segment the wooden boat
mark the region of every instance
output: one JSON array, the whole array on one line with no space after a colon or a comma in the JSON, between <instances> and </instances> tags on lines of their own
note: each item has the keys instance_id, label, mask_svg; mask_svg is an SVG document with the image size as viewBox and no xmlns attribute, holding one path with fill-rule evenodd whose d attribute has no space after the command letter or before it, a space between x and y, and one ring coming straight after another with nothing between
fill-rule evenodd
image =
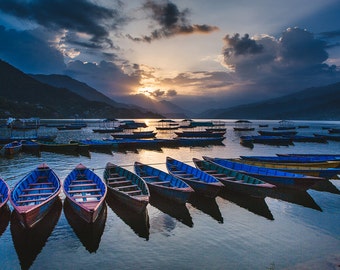
<instances>
[{"instance_id":1,"label":"wooden boat","mask_svg":"<svg viewBox=\"0 0 340 270\"><path fill-rule=\"evenodd\" d=\"M267 192L271 189L276 187L275 185L267 183L257 178L248 175L238 171L221 166L215 163L197 159L193 157L193 162L197 168L211 175L223 183L228 190L246 194L255 197L265 197Z\"/></svg>"},{"instance_id":2,"label":"wooden boat","mask_svg":"<svg viewBox=\"0 0 340 270\"><path fill-rule=\"evenodd\" d=\"M294 188L303 189L307 189L319 181L325 181L324 178L309 176L287 172L282 170L272 169L250 165L234 161L234 160L218 158L203 157L203 159L208 161L230 169L236 170L275 185L277 186Z\"/></svg>"},{"instance_id":3,"label":"wooden boat","mask_svg":"<svg viewBox=\"0 0 340 270\"><path fill-rule=\"evenodd\" d=\"M299 132L292 130L283 130L275 131L263 130L259 130L258 133L263 136L292 136L297 134Z\"/></svg>"},{"instance_id":4,"label":"wooden boat","mask_svg":"<svg viewBox=\"0 0 340 270\"><path fill-rule=\"evenodd\" d=\"M17 213L21 223L26 227L32 227L42 219L49 211L54 203L58 198L61 188L60 180L53 170L49 168L47 164L42 164L33 170L23 178L14 186L9 199L14 209Z\"/></svg>"},{"instance_id":5,"label":"wooden boat","mask_svg":"<svg viewBox=\"0 0 340 270\"><path fill-rule=\"evenodd\" d=\"M225 131L215 132L205 130L203 131L187 131L175 132L175 134L179 137L184 137L188 138L197 137L223 137L225 133Z\"/></svg>"},{"instance_id":6,"label":"wooden boat","mask_svg":"<svg viewBox=\"0 0 340 270\"><path fill-rule=\"evenodd\" d=\"M53 141L55 140L57 136L55 135L44 135L40 136L18 136L4 137L0 137L0 144L7 144L16 141L27 140L31 140L48 141Z\"/></svg>"},{"instance_id":7,"label":"wooden boat","mask_svg":"<svg viewBox=\"0 0 340 270\"><path fill-rule=\"evenodd\" d=\"M132 133L114 133L110 135L114 138L123 138L134 139L149 138L153 138L155 137L157 133L152 131L135 131Z\"/></svg>"},{"instance_id":8,"label":"wooden boat","mask_svg":"<svg viewBox=\"0 0 340 270\"><path fill-rule=\"evenodd\" d=\"M269 136L259 135L257 136L241 136L240 139L240 143L243 144L255 143L273 145L284 145L286 146L291 145L293 144L291 139L287 137L283 136Z\"/></svg>"},{"instance_id":9,"label":"wooden boat","mask_svg":"<svg viewBox=\"0 0 340 270\"><path fill-rule=\"evenodd\" d=\"M336 134L322 134L314 133L313 135L316 137L322 138L327 140L336 141L340 141L340 135Z\"/></svg>"},{"instance_id":10,"label":"wooden boat","mask_svg":"<svg viewBox=\"0 0 340 270\"><path fill-rule=\"evenodd\" d=\"M123 128L115 127L111 128L96 128L91 130L95 133L110 133L123 132L124 130Z\"/></svg>"},{"instance_id":11,"label":"wooden boat","mask_svg":"<svg viewBox=\"0 0 340 270\"><path fill-rule=\"evenodd\" d=\"M72 154L77 154L78 152L78 144L77 142L61 143L51 142L47 142L37 141L37 142L40 146L40 150L42 151L59 153L63 153L67 154L68 153Z\"/></svg>"},{"instance_id":12,"label":"wooden boat","mask_svg":"<svg viewBox=\"0 0 340 270\"><path fill-rule=\"evenodd\" d=\"M21 142L15 141L12 142L4 145L0 151L0 155L3 156L9 157L13 156L17 154L21 151L22 147L22 146Z\"/></svg>"},{"instance_id":13,"label":"wooden boat","mask_svg":"<svg viewBox=\"0 0 340 270\"><path fill-rule=\"evenodd\" d=\"M162 119L157 122L160 123L156 126L156 130L175 130L179 128L180 127L179 124L177 124L174 120L168 119Z\"/></svg>"},{"instance_id":14,"label":"wooden boat","mask_svg":"<svg viewBox=\"0 0 340 270\"><path fill-rule=\"evenodd\" d=\"M205 130L209 132L222 132L226 133L227 129L227 128L222 127L218 128L220 127L214 127L212 128L206 128Z\"/></svg>"},{"instance_id":15,"label":"wooden boat","mask_svg":"<svg viewBox=\"0 0 340 270\"><path fill-rule=\"evenodd\" d=\"M165 172L150 166L138 162L134 162L134 167L136 174L140 176L147 184L152 195L154 193L179 203L183 203L187 202L189 197L194 190L186 183L180 179L173 176Z\"/></svg>"},{"instance_id":16,"label":"wooden boat","mask_svg":"<svg viewBox=\"0 0 340 270\"><path fill-rule=\"evenodd\" d=\"M268 168L273 169L277 169L285 171L292 173L294 173L312 176L319 177L327 179L336 179L339 177L340 173L340 168L321 168L313 166L308 167L303 164L301 166L297 164L293 164L293 165L289 163L285 164L271 163L260 162L256 162L244 160L233 160L235 161L251 165L259 166Z\"/></svg>"},{"instance_id":17,"label":"wooden boat","mask_svg":"<svg viewBox=\"0 0 340 270\"><path fill-rule=\"evenodd\" d=\"M235 126L233 127L234 131L252 131L256 129L253 127L252 126L252 122L248 120L238 120L234 122Z\"/></svg>"},{"instance_id":18,"label":"wooden boat","mask_svg":"<svg viewBox=\"0 0 340 270\"><path fill-rule=\"evenodd\" d=\"M338 133L336 134L340 133L340 128L332 128L327 131L330 133Z\"/></svg>"},{"instance_id":19,"label":"wooden boat","mask_svg":"<svg viewBox=\"0 0 340 270\"><path fill-rule=\"evenodd\" d=\"M31 140L22 140L20 141L22 145L22 151L30 153L35 153L40 152L40 147L39 143L35 142L37 141Z\"/></svg>"},{"instance_id":20,"label":"wooden boat","mask_svg":"<svg viewBox=\"0 0 340 270\"><path fill-rule=\"evenodd\" d=\"M67 176L64 181L63 185L63 189L67 200L69 200L71 206L74 212L78 214L82 219L89 223L94 223L96 220L103 207L107 189L105 184L100 177L91 170L86 167L82 164L78 164Z\"/></svg>"},{"instance_id":21,"label":"wooden boat","mask_svg":"<svg viewBox=\"0 0 340 270\"><path fill-rule=\"evenodd\" d=\"M310 142L323 143L327 143L327 140L325 138L313 136L301 135L295 135L291 136L283 136L289 138L291 141L296 142Z\"/></svg>"},{"instance_id":22,"label":"wooden boat","mask_svg":"<svg viewBox=\"0 0 340 270\"><path fill-rule=\"evenodd\" d=\"M177 160L167 156L166 161L166 166L170 174L178 178L179 178L185 182L190 186L197 192L207 197L214 198L216 197L223 186L223 184L214 177L196 168Z\"/></svg>"},{"instance_id":23,"label":"wooden boat","mask_svg":"<svg viewBox=\"0 0 340 270\"><path fill-rule=\"evenodd\" d=\"M0 178L0 210L6 205L9 198L10 190L7 184L4 179Z\"/></svg>"},{"instance_id":24,"label":"wooden boat","mask_svg":"<svg viewBox=\"0 0 340 270\"><path fill-rule=\"evenodd\" d=\"M146 207L149 202L150 193L147 185L143 179L137 175L126 169L120 166L107 162L104 172L104 178L110 194L123 203L128 207L132 209L138 213L145 211Z\"/></svg>"},{"instance_id":25,"label":"wooden boat","mask_svg":"<svg viewBox=\"0 0 340 270\"><path fill-rule=\"evenodd\" d=\"M133 129L142 128L146 128L147 126L145 122L137 122L133 120L122 120L124 121L120 121L120 126L118 126L124 129Z\"/></svg>"},{"instance_id":26,"label":"wooden boat","mask_svg":"<svg viewBox=\"0 0 340 270\"><path fill-rule=\"evenodd\" d=\"M240 155L241 159L253 161L259 161L269 163L286 163L300 165L298 164L310 165L315 167L314 165L316 164L316 168L319 164L326 166L330 163L330 167L340 167L340 158L335 157L319 156L310 157L298 156L241 156Z\"/></svg>"}]
</instances>

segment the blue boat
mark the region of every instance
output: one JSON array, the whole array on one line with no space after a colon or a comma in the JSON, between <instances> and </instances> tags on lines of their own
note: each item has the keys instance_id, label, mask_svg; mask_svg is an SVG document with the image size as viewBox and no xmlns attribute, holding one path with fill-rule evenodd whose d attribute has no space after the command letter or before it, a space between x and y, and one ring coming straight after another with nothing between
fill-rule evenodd
<instances>
[{"instance_id":1,"label":"blue boat","mask_svg":"<svg viewBox=\"0 0 340 270\"><path fill-rule=\"evenodd\" d=\"M4 179L0 178L0 210L6 205L9 198L10 190L7 184Z\"/></svg>"},{"instance_id":2,"label":"blue boat","mask_svg":"<svg viewBox=\"0 0 340 270\"><path fill-rule=\"evenodd\" d=\"M31 228L43 218L50 210L54 203L58 198L61 188L60 180L53 170L49 168L47 164L42 164L33 170L23 178L14 186L9 199L16 212L21 223L25 227Z\"/></svg>"},{"instance_id":3,"label":"blue boat","mask_svg":"<svg viewBox=\"0 0 340 270\"><path fill-rule=\"evenodd\" d=\"M240 156L241 158L246 160L261 161L265 162L294 163L313 163L317 162L334 161L340 161L340 158L336 156Z\"/></svg>"},{"instance_id":4,"label":"blue boat","mask_svg":"<svg viewBox=\"0 0 340 270\"><path fill-rule=\"evenodd\" d=\"M151 166L137 162L135 162L134 167L136 174L140 176L147 184L150 190L151 194L154 193L179 203L186 203L189 197L194 190L186 183L180 179L173 176L165 172Z\"/></svg>"},{"instance_id":5,"label":"blue boat","mask_svg":"<svg viewBox=\"0 0 340 270\"><path fill-rule=\"evenodd\" d=\"M17 154L21 151L22 147L22 146L21 142L15 141L12 142L4 145L0 151L0 155L6 157L10 157Z\"/></svg>"},{"instance_id":6,"label":"blue boat","mask_svg":"<svg viewBox=\"0 0 340 270\"><path fill-rule=\"evenodd\" d=\"M141 213L146 210L146 207L149 202L150 193L147 185L143 179L134 173L122 167L109 162L106 165L104 172L104 178L110 194L111 195L128 207L138 213Z\"/></svg>"},{"instance_id":7,"label":"blue boat","mask_svg":"<svg viewBox=\"0 0 340 270\"><path fill-rule=\"evenodd\" d=\"M107 190L106 186L100 177L91 170L86 167L82 164L78 164L66 177L63 184L63 188L66 198L69 202L71 207L75 213L88 223L94 223L97 219L103 207Z\"/></svg>"},{"instance_id":8,"label":"blue boat","mask_svg":"<svg viewBox=\"0 0 340 270\"><path fill-rule=\"evenodd\" d=\"M221 189L224 185L214 177L194 167L177 160L167 156L166 161L166 166L170 174L178 178L179 178L185 182L190 186L197 192L207 197L214 198L216 197Z\"/></svg>"},{"instance_id":9,"label":"blue boat","mask_svg":"<svg viewBox=\"0 0 340 270\"><path fill-rule=\"evenodd\" d=\"M211 175L217 179L224 184L226 188L230 191L241 193L255 197L263 198L267 196L268 192L277 186L267 183L259 179L248 175L239 171L233 170L208 161L193 158L193 162L197 168Z\"/></svg>"},{"instance_id":10,"label":"blue boat","mask_svg":"<svg viewBox=\"0 0 340 270\"><path fill-rule=\"evenodd\" d=\"M233 161L228 159L218 158L212 158L204 156L203 159L205 160L219 165L231 169L236 170L249 175L280 187L284 187L295 188L305 190L309 188L313 185L319 181L325 181L325 179L320 177L307 176L305 175L292 173L280 170L245 164Z\"/></svg>"},{"instance_id":11,"label":"blue boat","mask_svg":"<svg viewBox=\"0 0 340 270\"><path fill-rule=\"evenodd\" d=\"M241 144L245 144L256 143L272 145L284 145L286 146L291 145L293 144L291 139L289 137L281 136L272 136L258 135L254 136L248 135L249 136L243 135L245 136L241 136L240 139Z\"/></svg>"}]
</instances>

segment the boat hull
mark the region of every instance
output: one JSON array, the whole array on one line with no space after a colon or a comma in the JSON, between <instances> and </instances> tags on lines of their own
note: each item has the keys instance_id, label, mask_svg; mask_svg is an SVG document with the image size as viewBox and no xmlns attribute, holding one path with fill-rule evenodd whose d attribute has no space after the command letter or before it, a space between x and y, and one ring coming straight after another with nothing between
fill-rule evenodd
<instances>
[{"instance_id":1,"label":"boat hull","mask_svg":"<svg viewBox=\"0 0 340 270\"><path fill-rule=\"evenodd\" d=\"M20 223L25 227L31 228L41 220L51 209L55 201L59 198L59 194L61 189L60 180L53 171L46 164L42 164L36 169L31 172L18 182L13 189L10 195L9 199L15 211L17 212Z\"/></svg>"},{"instance_id":2,"label":"boat hull","mask_svg":"<svg viewBox=\"0 0 340 270\"><path fill-rule=\"evenodd\" d=\"M69 204L75 213L81 218L88 223L94 223L97 219L102 209L107 191L105 183L92 171L80 163L76 168L72 170L64 180L63 189Z\"/></svg>"}]
</instances>

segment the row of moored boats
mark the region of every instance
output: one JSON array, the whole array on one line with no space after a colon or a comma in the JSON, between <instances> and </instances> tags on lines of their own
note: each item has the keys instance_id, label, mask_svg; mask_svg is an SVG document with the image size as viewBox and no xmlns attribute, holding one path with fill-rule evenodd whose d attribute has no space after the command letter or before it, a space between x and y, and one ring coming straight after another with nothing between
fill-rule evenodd
<instances>
[{"instance_id":1,"label":"row of moored boats","mask_svg":"<svg viewBox=\"0 0 340 270\"><path fill-rule=\"evenodd\" d=\"M150 195L159 195L180 204L185 204L193 192L214 199L219 193L223 189L256 197L265 197L273 190L280 187L306 190L319 182L338 178L340 171L340 155L282 155L280 156L242 156L237 159L212 158L205 156L201 159L193 158L193 166L170 157L166 157L166 165L168 172L163 171L149 165L135 162L133 172L112 163L107 163L102 178L93 171L81 164L77 165L66 177L62 183L54 171L47 164L41 164L24 177L10 190L5 180L0 179L0 208L4 206L9 200L23 226L32 227L42 219L50 210L62 190L73 211L83 220L89 223L94 223L98 217L103 207L107 192L130 208L139 213L143 212L148 204Z\"/></svg>"}]
</instances>

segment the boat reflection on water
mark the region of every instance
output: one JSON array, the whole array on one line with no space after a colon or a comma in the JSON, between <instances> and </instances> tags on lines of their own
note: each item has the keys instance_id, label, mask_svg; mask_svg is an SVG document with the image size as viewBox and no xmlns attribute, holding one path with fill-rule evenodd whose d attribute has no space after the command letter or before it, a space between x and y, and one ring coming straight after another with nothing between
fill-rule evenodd
<instances>
[{"instance_id":1,"label":"boat reflection on water","mask_svg":"<svg viewBox=\"0 0 340 270\"><path fill-rule=\"evenodd\" d=\"M0 238L5 231L8 225L10 220L11 212L8 205L4 205L0 210Z\"/></svg>"},{"instance_id":2,"label":"boat reflection on water","mask_svg":"<svg viewBox=\"0 0 340 270\"><path fill-rule=\"evenodd\" d=\"M293 189L276 188L270 193L268 193L268 197L284 201L291 203L300 205L304 207L313 209L322 212L321 208L307 192L307 191L303 190Z\"/></svg>"},{"instance_id":3,"label":"boat reflection on water","mask_svg":"<svg viewBox=\"0 0 340 270\"><path fill-rule=\"evenodd\" d=\"M144 212L138 213L128 208L123 204L112 196L108 195L107 197L106 195L106 201L108 205L116 215L134 231L136 235L147 240L149 240L149 231L150 227L149 220L149 216L146 208Z\"/></svg>"},{"instance_id":4,"label":"boat reflection on water","mask_svg":"<svg viewBox=\"0 0 340 270\"><path fill-rule=\"evenodd\" d=\"M91 253L96 252L99 247L100 242L104 231L107 215L107 208L104 202L103 207L96 220L94 223L88 223L77 215L72 209L70 204L67 199L64 202L64 213L66 218L68 222L79 239L85 248Z\"/></svg>"},{"instance_id":5,"label":"boat reflection on water","mask_svg":"<svg viewBox=\"0 0 340 270\"><path fill-rule=\"evenodd\" d=\"M223 189L219 194L220 197L233 203L234 203L239 206L246 209L251 212L257 215L261 216L270 220L274 220L274 218L264 198L261 198L244 195L245 194L236 193Z\"/></svg>"},{"instance_id":6,"label":"boat reflection on water","mask_svg":"<svg viewBox=\"0 0 340 270\"><path fill-rule=\"evenodd\" d=\"M218 221L218 223L223 223L223 218L218 205L215 198L210 198L200 195L193 193L190 197L188 202L195 208L206 214L210 216L214 219Z\"/></svg>"},{"instance_id":7,"label":"boat reflection on water","mask_svg":"<svg viewBox=\"0 0 340 270\"><path fill-rule=\"evenodd\" d=\"M193 223L192 218L185 204L176 203L176 202L169 200L166 199L156 194L153 194L150 198L150 204L164 213L167 214L172 217L189 227L193 227Z\"/></svg>"},{"instance_id":8,"label":"boat reflection on water","mask_svg":"<svg viewBox=\"0 0 340 270\"><path fill-rule=\"evenodd\" d=\"M12 237L13 243L19 259L20 263L22 269L29 269L33 263L39 253L40 253L52 232L58 221L60 217L62 209L62 203L60 199L57 199L48 214L41 220L32 228L24 228L21 224L18 217L16 212L13 210L11 217L11 222L10 226Z\"/></svg>"},{"instance_id":9,"label":"boat reflection on water","mask_svg":"<svg viewBox=\"0 0 340 270\"><path fill-rule=\"evenodd\" d=\"M331 181L328 180L324 181L319 181L310 188L317 191L326 192L327 192L335 194L340 194L340 191Z\"/></svg>"}]
</instances>

